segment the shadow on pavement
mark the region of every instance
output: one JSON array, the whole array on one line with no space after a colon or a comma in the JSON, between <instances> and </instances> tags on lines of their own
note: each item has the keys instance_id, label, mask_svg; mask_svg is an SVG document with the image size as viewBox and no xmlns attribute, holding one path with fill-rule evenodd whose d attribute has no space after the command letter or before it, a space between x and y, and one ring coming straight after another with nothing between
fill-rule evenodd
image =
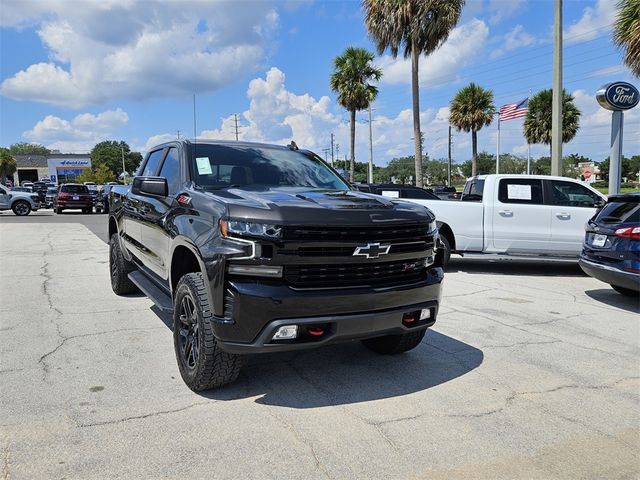
<instances>
[{"instance_id":1,"label":"shadow on pavement","mask_svg":"<svg viewBox=\"0 0 640 480\"><path fill-rule=\"evenodd\" d=\"M336 345L309 351L258 355L248 357L238 381L226 388L199 393L204 397L219 400L234 400L242 398L258 397L256 403L302 409L356 403L402 396L427 389L455 379L478 367L483 361L482 350L430 329L422 344L410 352L394 356L379 355L371 352L357 342Z\"/></svg>"},{"instance_id":2,"label":"shadow on pavement","mask_svg":"<svg viewBox=\"0 0 640 480\"><path fill-rule=\"evenodd\" d=\"M486 260L470 259L452 258L446 269L446 273L462 272L470 274L514 275L529 276L587 276L576 263L569 263L545 261L538 262L517 260Z\"/></svg>"},{"instance_id":3,"label":"shadow on pavement","mask_svg":"<svg viewBox=\"0 0 640 480\"><path fill-rule=\"evenodd\" d=\"M585 291L585 294L591 298L599 302L634 313L640 313L640 295L635 298L623 295L610 288L602 288L604 289L591 290Z\"/></svg>"}]
</instances>

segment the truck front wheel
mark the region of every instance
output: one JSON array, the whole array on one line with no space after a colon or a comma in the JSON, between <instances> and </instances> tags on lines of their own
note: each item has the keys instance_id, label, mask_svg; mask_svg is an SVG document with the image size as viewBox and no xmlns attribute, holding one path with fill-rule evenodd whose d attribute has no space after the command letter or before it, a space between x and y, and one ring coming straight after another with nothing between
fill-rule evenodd
<instances>
[{"instance_id":1,"label":"truck front wheel","mask_svg":"<svg viewBox=\"0 0 640 480\"><path fill-rule=\"evenodd\" d=\"M451 253L451 248L450 243L446 236L440 234L439 239L440 245L437 250L435 265L444 268L448 265L450 259Z\"/></svg>"},{"instance_id":2,"label":"truck front wheel","mask_svg":"<svg viewBox=\"0 0 640 480\"><path fill-rule=\"evenodd\" d=\"M390 355L402 353L410 350L418 346L423 339L426 333L426 329L421 330L398 335L390 335L363 340L362 343L369 349L377 353L382 354Z\"/></svg>"},{"instance_id":3,"label":"truck front wheel","mask_svg":"<svg viewBox=\"0 0 640 480\"><path fill-rule=\"evenodd\" d=\"M220 387L237 379L242 365L241 356L225 352L218 348L212 327L212 313L209 305L203 276L200 272L185 274L177 284L174 300L174 326L173 330L174 346L179 369L183 380L192 391L200 391Z\"/></svg>"}]
</instances>

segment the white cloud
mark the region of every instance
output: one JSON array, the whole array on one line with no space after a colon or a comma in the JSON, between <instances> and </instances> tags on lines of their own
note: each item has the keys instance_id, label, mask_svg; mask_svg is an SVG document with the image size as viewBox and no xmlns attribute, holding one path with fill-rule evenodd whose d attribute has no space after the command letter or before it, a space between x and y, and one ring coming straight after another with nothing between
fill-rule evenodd
<instances>
[{"instance_id":1,"label":"white cloud","mask_svg":"<svg viewBox=\"0 0 640 480\"><path fill-rule=\"evenodd\" d=\"M423 87L430 88L446 85L455 80L459 71L467 65L475 61L479 53L483 50L490 32L484 21L473 19L467 23L453 29L450 34L448 39L437 51L425 58L420 58L420 83ZM393 84L411 84L411 59L398 58L394 60L391 56L385 55L379 59L379 66L385 71L380 83Z\"/></svg>"},{"instance_id":2,"label":"white cloud","mask_svg":"<svg viewBox=\"0 0 640 480\"><path fill-rule=\"evenodd\" d=\"M57 0L46 2L8 0L3 3L3 25L19 27L33 23L39 26L38 33L49 54L49 61L32 65L4 80L0 88L0 94L14 99L45 102L75 108L116 98L144 99L213 91L231 82L241 75L256 68L264 56L269 39L280 22L273 1L253 2L251 8L238 8L234 2L189 0L181 1L141 0L115 0L103 2L83 2L81 9L76 2Z\"/></svg>"},{"instance_id":3,"label":"white cloud","mask_svg":"<svg viewBox=\"0 0 640 480\"><path fill-rule=\"evenodd\" d=\"M515 50L521 47L533 45L533 44L537 43L537 39L532 35L526 32L522 25L517 25L500 39L500 47L492 51L490 55L490 59L494 59L499 57L510 51Z\"/></svg>"},{"instance_id":4,"label":"white cloud","mask_svg":"<svg viewBox=\"0 0 640 480\"><path fill-rule=\"evenodd\" d=\"M506 18L510 17L520 11L526 3L526 0L490 0L489 3L488 8L490 15L489 21L491 25L496 25Z\"/></svg>"},{"instance_id":5,"label":"white cloud","mask_svg":"<svg viewBox=\"0 0 640 480\"><path fill-rule=\"evenodd\" d=\"M68 153L79 152L88 152L97 143L107 139L119 129L127 125L129 118L126 112L119 108L118 109L105 111L96 115L88 113L79 114L69 121L56 116L50 115L37 122L31 130L23 132L23 137L30 142L43 144L50 149Z\"/></svg>"},{"instance_id":6,"label":"white cloud","mask_svg":"<svg viewBox=\"0 0 640 480\"><path fill-rule=\"evenodd\" d=\"M606 67L597 70L593 72L592 76L604 76L621 73L627 72L629 70L623 65L614 65Z\"/></svg>"},{"instance_id":7,"label":"white cloud","mask_svg":"<svg viewBox=\"0 0 640 480\"><path fill-rule=\"evenodd\" d=\"M582 16L579 20L568 27L564 35L564 39L566 43L584 42L607 33L612 28L611 25L615 19L615 10L613 0L597 0L594 7L585 7Z\"/></svg>"}]
</instances>

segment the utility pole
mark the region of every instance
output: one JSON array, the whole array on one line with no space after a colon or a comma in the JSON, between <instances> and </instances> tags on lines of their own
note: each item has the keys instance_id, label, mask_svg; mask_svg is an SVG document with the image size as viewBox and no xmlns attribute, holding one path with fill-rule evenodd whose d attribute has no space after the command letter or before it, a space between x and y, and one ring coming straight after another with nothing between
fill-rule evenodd
<instances>
[{"instance_id":1,"label":"utility pole","mask_svg":"<svg viewBox=\"0 0 640 480\"><path fill-rule=\"evenodd\" d=\"M331 165L333 168L334 164L334 135L335 134L331 133Z\"/></svg>"},{"instance_id":2,"label":"utility pole","mask_svg":"<svg viewBox=\"0 0 640 480\"><path fill-rule=\"evenodd\" d=\"M123 181L126 185L126 175L125 162L124 151L122 143L120 144L121 148L122 164L123 177Z\"/></svg>"},{"instance_id":3,"label":"utility pole","mask_svg":"<svg viewBox=\"0 0 640 480\"><path fill-rule=\"evenodd\" d=\"M551 175L558 176L562 174L562 132L563 116L562 103L563 103L562 74L562 0L555 0L554 25L553 93L552 100L552 128L551 157Z\"/></svg>"},{"instance_id":4,"label":"utility pole","mask_svg":"<svg viewBox=\"0 0 640 480\"><path fill-rule=\"evenodd\" d=\"M238 115L234 113L235 131L235 139L237 142L239 138L238 131Z\"/></svg>"},{"instance_id":5,"label":"utility pole","mask_svg":"<svg viewBox=\"0 0 640 480\"><path fill-rule=\"evenodd\" d=\"M447 178L448 178L447 186L451 186L452 161L452 136L451 129L452 129L451 125L449 125L448 130L448 174Z\"/></svg>"},{"instance_id":6,"label":"utility pole","mask_svg":"<svg viewBox=\"0 0 640 480\"><path fill-rule=\"evenodd\" d=\"M339 161L339 144L337 143L335 143L336 157L336 161Z\"/></svg>"},{"instance_id":7,"label":"utility pole","mask_svg":"<svg viewBox=\"0 0 640 480\"><path fill-rule=\"evenodd\" d=\"M370 151L369 162L368 183L370 184L373 183L373 157L372 134L372 118L371 113L372 111L370 102L368 107L369 123L369 147Z\"/></svg>"},{"instance_id":8,"label":"utility pole","mask_svg":"<svg viewBox=\"0 0 640 480\"><path fill-rule=\"evenodd\" d=\"M321 150L324 154L325 162L327 162L328 154L328 153L330 150L330 148L325 148Z\"/></svg>"},{"instance_id":9,"label":"utility pole","mask_svg":"<svg viewBox=\"0 0 640 480\"><path fill-rule=\"evenodd\" d=\"M179 141L181 132L180 130L177 130L177 138Z\"/></svg>"}]
</instances>

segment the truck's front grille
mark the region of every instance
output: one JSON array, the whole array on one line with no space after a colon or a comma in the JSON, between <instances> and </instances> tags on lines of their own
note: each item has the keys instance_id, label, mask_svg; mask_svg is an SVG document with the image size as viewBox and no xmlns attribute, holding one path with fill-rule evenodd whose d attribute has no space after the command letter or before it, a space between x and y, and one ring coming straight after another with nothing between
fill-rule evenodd
<instances>
[{"instance_id":1,"label":"truck's front grille","mask_svg":"<svg viewBox=\"0 0 640 480\"><path fill-rule=\"evenodd\" d=\"M285 265L285 280L294 287L301 288L328 288L351 287L380 287L412 283L421 280L424 270L424 259L416 259L403 261L368 263L358 263L334 265Z\"/></svg>"},{"instance_id":2,"label":"truck's front grille","mask_svg":"<svg viewBox=\"0 0 640 480\"><path fill-rule=\"evenodd\" d=\"M296 249L282 249L277 252L282 255L297 255L303 257L348 257L352 256L357 246L323 246L305 247L303 246ZM398 243L391 241L385 243L392 245L388 253L392 254L418 252L424 252L428 250L433 250L434 246L434 240L432 236L427 239L422 241Z\"/></svg>"},{"instance_id":3,"label":"truck's front grille","mask_svg":"<svg viewBox=\"0 0 640 480\"><path fill-rule=\"evenodd\" d=\"M328 226L309 227L303 226L290 226L284 228L283 236L283 240L319 242L334 242L338 243L357 242L363 242L392 241L398 243L411 242L425 238L429 227L427 223L419 223L419 224L359 226L340 226L342 227Z\"/></svg>"}]
</instances>

